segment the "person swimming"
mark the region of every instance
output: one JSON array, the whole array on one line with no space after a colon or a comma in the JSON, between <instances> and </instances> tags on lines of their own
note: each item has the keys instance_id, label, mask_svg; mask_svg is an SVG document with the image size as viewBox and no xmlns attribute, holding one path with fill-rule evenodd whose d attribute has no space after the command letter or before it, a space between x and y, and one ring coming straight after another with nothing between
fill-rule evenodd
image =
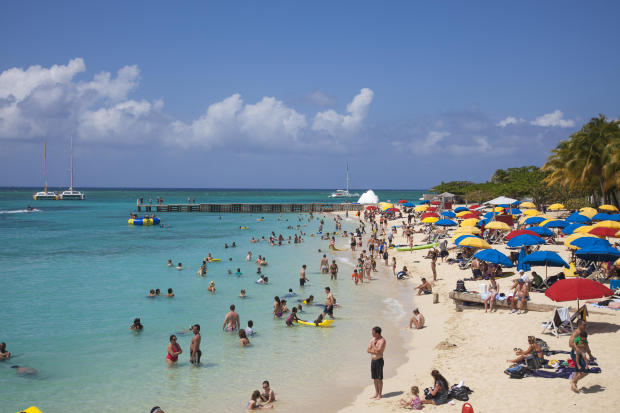
<instances>
[{"instance_id":1,"label":"person swimming","mask_svg":"<svg viewBox=\"0 0 620 413\"><path fill-rule=\"evenodd\" d=\"M214 281L210 281L210 282L209 286L207 290L212 293L215 293L215 283Z\"/></svg>"},{"instance_id":2,"label":"person swimming","mask_svg":"<svg viewBox=\"0 0 620 413\"><path fill-rule=\"evenodd\" d=\"M245 289L241 289L239 297L242 298L246 298L246 291Z\"/></svg>"},{"instance_id":3,"label":"person swimming","mask_svg":"<svg viewBox=\"0 0 620 413\"><path fill-rule=\"evenodd\" d=\"M156 290L152 289L149 291L149 295L148 293L147 298L154 298L155 296L155 291Z\"/></svg>"},{"instance_id":4,"label":"person swimming","mask_svg":"<svg viewBox=\"0 0 620 413\"><path fill-rule=\"evenodd\" d=\"M23 376L30 376L35 375L37 374L37 370L33 368L25 366L14 365L10 367L16 370L16 374Z\"/></svg>"},{"instance_id":5,"label":"person swimming","mask_svg":"<svg viewBox=\"0 0 620 413\"><path fill-rule=\"evenodd\" d=\"M133 322L130 326L130 330L141 331L143 328L143 324L142 326L140 318L135 318Z\"/></svg>"},{"instance_id":6,"label":"person swimming","mask_svg":"<svg viewBox=\"0 0 620 413\"><path fill-rule=\"evenodd\" d=\"M183 267L181 262L180 261L177 265L176 269L179 270L183 270Z\"/></svg>"}]
</instances>

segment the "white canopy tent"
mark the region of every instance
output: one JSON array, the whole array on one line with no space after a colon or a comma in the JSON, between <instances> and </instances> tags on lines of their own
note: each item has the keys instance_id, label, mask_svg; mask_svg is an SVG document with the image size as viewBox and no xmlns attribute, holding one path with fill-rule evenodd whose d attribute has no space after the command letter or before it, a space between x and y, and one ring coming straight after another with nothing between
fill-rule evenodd
<instances>
[{"instance_id":1,"label":"white canopy tent","mask_svg":"<svg viewBox=\"0 0 620 413\"><path fill-rule=\"evenodd\" d=\"M506 204L510 205L518 201L517 200L503 196L501 196L496 198L489 201L485 202L485 204L497 205Z\"/></svg>"}]
</instances>

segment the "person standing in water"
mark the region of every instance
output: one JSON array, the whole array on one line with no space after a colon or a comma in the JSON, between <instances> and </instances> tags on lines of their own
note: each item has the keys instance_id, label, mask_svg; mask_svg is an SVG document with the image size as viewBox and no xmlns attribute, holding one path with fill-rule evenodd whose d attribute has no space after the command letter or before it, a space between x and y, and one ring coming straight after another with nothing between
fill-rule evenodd
<instances>
[{"instance_id":1,"label":"person standing in water","mask_svg":"<svg viewBox=\"0 0 620 413\"><path fill-rule=\"evenodd\" d=\"M330 266L330 278L333 280L337 280L338 268L338 267L335 260L332 260L332 264Z\"/></svg>"},{"instance_id":2,"label":"person standing in water","mask_svg":"<svg viewBox=\"0 0 620 413\"><path fill-rule=\"evenodd\" d=\"M199 366L201 357L200 342L201 344L200 325L195 323L192 328L194 335L191 342L190 347L190 363L195 364L193 365Z\"/></svg>"},{"instance_id":3,"label":"person standing in water","mask_svg":"<svg viewBox=\"0 0 620 413\"><path fill-rule=\"evenodd\" d=\"M320 263L321 273L323 274L327 274L329 269L329 262L324 253Z\"/></svg>"},{"instance_id":4,"label":"person standing in water","mask_svg":"<svg viewBox=\"0 0 620 413\"><path fill-rule=\"evenodd\" d=\"M302 269L300 270L299 277L299 283L302 288L304 286L306 281L310 281L306 278L306 264L304 264L303 266L302 264Z\"/></svg>"},{"instance_id":5,"label":"person standing in water","mask_svg":"<svg viewBox=\"0 0 620 413\"><path fill-rule=\"evenodd\" d=\"M180 346L177 342L177 339L176 335L170 335L170 344L168 345L167 352L166 361L170 367L171 366L178 361L178 355L182 354L182 350Z\"/></svg>"},{"instance_id":6,"label":"person standing in water","mask_svg":"<svg viewBox=\"0 0 620 413\"><path fill-rule=\"evenodd\" d=\"M235 312L235 306L233 303L230 307L230 311L226 314L222 329L225 331L230 332L237 331L240 327L240 319L239 314Z\"/></svg>"}]
</instances>

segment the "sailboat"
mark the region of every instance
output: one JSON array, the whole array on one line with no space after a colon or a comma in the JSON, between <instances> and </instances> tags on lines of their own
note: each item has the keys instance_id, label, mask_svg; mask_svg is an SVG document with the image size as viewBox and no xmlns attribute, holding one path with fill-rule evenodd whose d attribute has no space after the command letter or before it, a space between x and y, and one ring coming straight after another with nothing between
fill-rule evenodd
<instances>
[{"instance_id":1,"label":"sailboat","mask_svg":"<svg viewBox=\"0 0 620 413\"><path fill-rule=\"evenodd\" d=\"M337 190L330 195L331 198L343 198L356 197L360 195L358 193L352 194L349 191L349 170L348 163L347 161L346 168L346 190L342 190L342 189Z\"/></svg>"},{"instance_id":2,"label":"sailboat","mask_svg":"<svg viewBox=\"0 0 620 413\"><path fill-rule=\"evenodd\" d=\"M46 141L44 141L44 191L36 192L38 193L33 194L33 200L59 200L59 195L55 192L48 192L47 187L46 163Z\"/></svg>"},{"instance_id":3,"label":"sailboat","mask_svg":"<svg viewBox=\"0 0 620 413\"><path fill-rule=\"evenodd\" d=\"M72 139L71 137L70 155L71 177L71 184L69 188L61 193L60 196L60 200L84 200L84 195L82 192L74 190L74 173L73 150Z\"/></svg>"}]
</instances>

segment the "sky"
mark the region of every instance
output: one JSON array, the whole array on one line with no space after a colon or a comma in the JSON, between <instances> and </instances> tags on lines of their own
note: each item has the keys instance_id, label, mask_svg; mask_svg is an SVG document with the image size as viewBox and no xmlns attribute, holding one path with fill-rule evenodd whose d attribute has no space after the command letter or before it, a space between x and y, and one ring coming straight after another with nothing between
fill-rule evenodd
<instances>
[{"instance_id":1,"label":"sky","mask_svg":"<svg viewBox=\"0 0 620 413\"><path fill-rule=\"evenodd\" d=\"M69 184L69 141L73 138L76 187L278 188L342 188L345 184L345 166L348 161L352 188L426 189L443 181L458 180L486 181L497 168L543 165L552 148L600 113L615 119L620 116L619 2L615 1L334 1L99 1L3 1L0 9L0 186L41 186L43 182L43 140L47 142L48 185L59 188Z\"/></svg>"}]
</instances>

